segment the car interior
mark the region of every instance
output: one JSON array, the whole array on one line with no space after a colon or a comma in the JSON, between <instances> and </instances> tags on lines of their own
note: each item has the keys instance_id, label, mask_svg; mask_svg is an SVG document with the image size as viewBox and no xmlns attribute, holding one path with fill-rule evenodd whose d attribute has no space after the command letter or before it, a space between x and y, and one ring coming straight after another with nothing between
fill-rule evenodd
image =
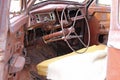
<instances>
[{"instance_id":1,"label":"car interior","mask_svg":"<svg viewBox=\"0 0 120 80\"><path fill-rule=\"evenodd\" d=\"M110 23L111 7L110 2L101 2L104 0L50 0L18 0L19 2L16 0L11 0L11 1L16 1L16 3L10 3L15 5L13 8L10 8L10 13L9 17L10 21L10 25L8 35L8 39L7 43L8 47L8 53L12 54L13 56L9 61L10 65L9 76L9 80L53 80L51 79L47 79L47 75L48 67L51 63L69 56L71 56L79 54L90 53L94 52L98 50L104 50L107 46L108 36L110 27ZM17 3L20 3L20 9L19 7L15 13L14 9L16 5L17 7L18 5ZM21 67L14 67L14 64L18 65L17 64L17 60ZM23 57L18 57L21 56Z\"/></svg>"}]
</instances>

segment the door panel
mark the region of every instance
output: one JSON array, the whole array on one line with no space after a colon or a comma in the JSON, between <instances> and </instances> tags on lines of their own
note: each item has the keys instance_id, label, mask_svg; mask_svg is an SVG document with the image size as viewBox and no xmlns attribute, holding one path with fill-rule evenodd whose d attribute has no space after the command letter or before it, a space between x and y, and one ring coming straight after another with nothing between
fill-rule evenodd
<instances>
[{"instance_id":1,"label":"door panel","mask_svg":"<svg viewBox=\"0 0 120 80\"><path fill-rule=\"evenodd\" d=\"M108 32L109 32L110 22L110 6L102 5L98 5L95 0L90 6L88 12L89 10L89 22L91 34L91 41L90 45L98 44L102 43L103 44L107 44Z\"/></svg>"},{"instance_id":2,"label":"door panel","mask_svg":"<svg viewBox=\"0 0 120 80\"><path fill-rule=\"evenodd\" d=\"M25 15L21 15L17 17L14 17L11 21L9 29L10 29L9 34L8 32L8 37L7 46L8 44L7 49L9 50L6 52L10 54L9 57L14 58L14 55L16 59L18 56L24 56L23 52L24 46L24 35L25 31L24 33L25 29L26 25L27 27L28 18L29 17ZM18 75L16 73L13 77L13 73L12 76L8 79L11 80L19 80L17 79ZM14 65L11 66L11 65L14 61L13 62L10 60L11 63L9 69L10 67L10 70L9 72L12 73L12 71L13 71L15 70L11 70L11 69L13 66Z\"/></svg>"},{"instance_id":3,"label":"door panel","mask_svg":"<svg viewBox=\"0 0 120 80\"><path fill-rule=\"evenodd\" d=\"M20 4L24 1L22 0L11 0L9 14L9 30L7 34L7 38L6 49L7 49L6 51L7 57L6 59L8 62L9 67L8 72L9 72L8 75L8 80L19 80L18 77L19 77L18 72L21 73L21 69L22 70L25 63L24 52L23 54L24 46L24 37L25 29L27 26L28 20L28 16L25 11L26 8L25 8L23 4ZM17 64L21 65L16 67ZM24 10L21 9L23 8Z\"/></svg>"}]
</instances>

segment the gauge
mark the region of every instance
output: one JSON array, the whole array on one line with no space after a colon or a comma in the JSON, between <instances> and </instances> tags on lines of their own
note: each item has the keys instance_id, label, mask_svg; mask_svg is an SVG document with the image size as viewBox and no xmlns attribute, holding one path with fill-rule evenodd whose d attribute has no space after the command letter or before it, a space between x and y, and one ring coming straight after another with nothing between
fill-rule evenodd
<instances>
[{"instance_id":1,"label":"gauge","mask_svg":"<svg viewBox=\"0 0 120 80\"><path fill-rule=\"evenodd\" d=\"M36 17L36 22L39 23L44 22L48 22L56 19L55 18L55 17L53 12L48 12L50 13L40 13L35 15Z\"/></svg>"}]
</instances>

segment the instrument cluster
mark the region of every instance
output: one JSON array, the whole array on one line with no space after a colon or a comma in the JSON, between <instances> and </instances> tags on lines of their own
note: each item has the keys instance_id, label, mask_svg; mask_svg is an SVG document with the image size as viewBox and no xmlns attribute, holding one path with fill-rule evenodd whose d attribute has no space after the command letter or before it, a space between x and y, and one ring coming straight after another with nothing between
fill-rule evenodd
<instances>
[{"instance_id":1,"label":"instrument cluster","mask_svg":"<svg viewBox=\"0 0 120 80\"><path fill-rule=\"evenodd\" d=\"M46 24L50 25L48 24L53 24L56 20L55 13L53 12L46 12L44 13L31 13L30 15L29 24L30 22L29 26L34 26Z\"/></svg>"},{"instance_id":2,"label":"instrument cluster","mask_svg":"<svg viewBox=\"0 0 120 80\"><path fill-rule=\"evenodd\" d=\"M69 27L74 23L72 22L77 21L82 19L85 17L82 15L86 14L84 12L85 7L83 6L79 6L77 7L73 5L71 5L67 7L66 7L67 5L60 6L60 5L55 8L52 8L49 4L49 7L47 4L45 7L44 5L45 9L43 7L35 9L35 10L32 11L28 14L30 14L29 19L29 23L28 28L32 29L36 27L39 27L46 31L47 29L47 31L55 29L55 30L57 29L58 31L59 27L61 30L61 21L64 27ZM54 6L56 5L51 5ZM50 6L50 10L49 8ZM47 9L46 7L47 6Z\"/></svg>"},{"instance_id":3,"label":"instrument cluster","mask_svg":"<svg viewBox=\"0 0 120 80\"><path fill-rule=\"evenodd\" d=\"M36 21L37 23L41 23L53 21L55 20L55 17L54 12L51 12L47 13L41 13L35 14Z\"/></svg>"}]
</instances>

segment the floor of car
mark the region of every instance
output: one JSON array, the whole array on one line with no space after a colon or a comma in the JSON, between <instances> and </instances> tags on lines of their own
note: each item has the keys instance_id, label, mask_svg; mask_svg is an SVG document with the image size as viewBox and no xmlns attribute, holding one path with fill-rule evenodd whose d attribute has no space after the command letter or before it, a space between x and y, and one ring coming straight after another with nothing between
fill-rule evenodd
<instances>
[{"instance_id":1,"label":"floor of car","mask_svg":"<svg viewBox=\"0 0 120 80\"><path fill-rule=\"evenodd\" d=\"M70 51L69 47L67 47L65 43L62 42L58 43L54 43L56 42L49 44L45 44L41 46L42 45L33 45L26 48L27 53L26 56L26 64L20 75L19 74L20 80L45 80L44 77L38 75L36 68L36 65L42 61L48 59L58 56L69 53L71 50Z\"/></svg>"}]
</instances>

